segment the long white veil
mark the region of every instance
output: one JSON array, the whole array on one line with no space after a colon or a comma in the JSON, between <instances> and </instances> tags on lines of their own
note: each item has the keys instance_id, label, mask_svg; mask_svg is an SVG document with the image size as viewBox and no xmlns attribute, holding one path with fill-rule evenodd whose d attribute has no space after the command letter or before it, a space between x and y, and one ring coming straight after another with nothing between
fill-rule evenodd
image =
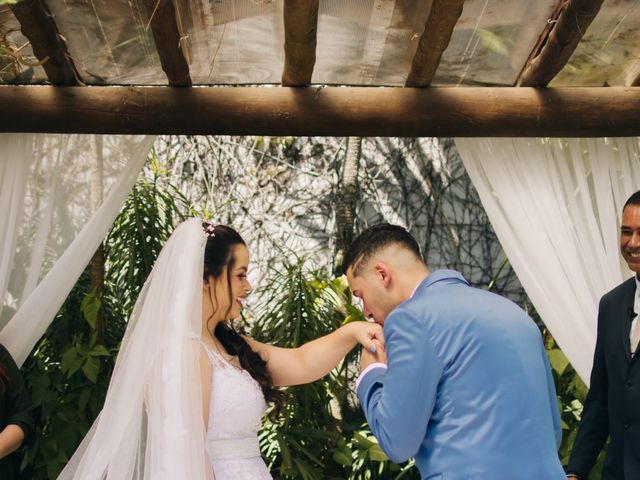
<instances>
[{"instance_id":1,"label":"long white veil","mask_svg":"<svg viewBox=\"0 0 640 480\"><path fill-rule=\"evenodd\" d=\"M206 237L200 220L193 218L179 225L162 250L137 300L123 339L102 411L78 449L58 478L80 480L200 480L214 478L206 457L199 364L203 265Z\"/></svg>"}]
</instances>

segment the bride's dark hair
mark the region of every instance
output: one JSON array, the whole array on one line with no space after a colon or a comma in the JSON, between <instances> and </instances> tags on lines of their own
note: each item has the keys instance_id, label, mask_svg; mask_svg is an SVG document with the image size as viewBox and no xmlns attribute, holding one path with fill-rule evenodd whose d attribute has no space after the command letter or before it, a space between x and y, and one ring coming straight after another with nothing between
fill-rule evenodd
<instances>
[{"instance_id":1,"label":"bride's dark hair","mask_svg":"<svg viewBox=\"0 0 640 480\"><path fill-rule=\"evenodd\" d=\"M273 420L278 417L284 401L284 393L274 388L265 361L255 352L251 348L231 322L223 321L216 326L215 331L210 333L216 337L230 354L238 356L241 367L249 373L258 383L267 402L272 403L273 407L269 415ZM221 278L227 266L226 272L228 289L230 298L229 307L224 316L226 318L233 303L231 287L231 274L236 262L233 246L246 244L239 233L229 226L221 225L212 225L205 222L202 228L209 233L205 248L203 277L206 282L211 276L215 279ZM215 311L216 306L210 288L209 293Z\"/></svg>"}]
</instances>

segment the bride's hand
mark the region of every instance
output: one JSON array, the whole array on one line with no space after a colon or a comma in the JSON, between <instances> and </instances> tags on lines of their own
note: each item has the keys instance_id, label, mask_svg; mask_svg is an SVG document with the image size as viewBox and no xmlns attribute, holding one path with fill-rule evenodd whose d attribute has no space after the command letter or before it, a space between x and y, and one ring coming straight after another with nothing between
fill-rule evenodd
<instances>
[{"instance_id":1,"label":"bride's hand","mask_svg":"<svg viewBox=\"0 0 640 480\"><path fill-rule=\"evenodd\" d=\"M376 353L372 353L364 349L362 349L360 356L360 372L364 371L368 366L374 363L382 363L387 364L387 359L386 352L383 346L379 344L377 340L373 340L374 343L378 344L378 347Z\"/></svg>"},{"instance_id":2,"label":"bride's hand","mask_svg":"<svg viewBox=\"0 0 640 480\"><path fill-rule=\"evenodd\" d=\"M384 349L384 338L382 326L376 323L365 321L356 321L351 323L354 333L355 340L363 346L363 348L370 352L375 353L377 350L376 343ZM377 339L377 343L373 341Z\"/></svg>"}]
</instances>

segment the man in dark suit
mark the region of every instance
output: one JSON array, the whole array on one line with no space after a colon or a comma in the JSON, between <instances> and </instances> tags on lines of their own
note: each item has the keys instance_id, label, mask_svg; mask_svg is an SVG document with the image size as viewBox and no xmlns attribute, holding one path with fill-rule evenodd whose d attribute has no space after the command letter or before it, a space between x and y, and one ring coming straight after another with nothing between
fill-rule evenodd
<instances>
[{"instance_id":1,"label":"man in dark suit","mask_svg":"<svg viewBox=\"0 0 640 480\"><path fill-rule=\"evenodd\" d=\"M621 255L635 275L603 296L599 304L597 339L591 376L590 390L585 403L581 422L567 469L568 478L586 479L607 439L611 438L602 474L602 480L640 480L640 366L639 353L640 328L639 324L640 303L640 190L628 199L623 209L620 236Z\"/></svg>"}]
</instances>

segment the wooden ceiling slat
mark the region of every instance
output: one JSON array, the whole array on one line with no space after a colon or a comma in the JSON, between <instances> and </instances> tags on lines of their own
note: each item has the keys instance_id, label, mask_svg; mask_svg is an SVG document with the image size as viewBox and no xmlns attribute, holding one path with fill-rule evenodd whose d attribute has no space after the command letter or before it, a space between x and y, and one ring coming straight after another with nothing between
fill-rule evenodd
<instances>
[{"instance_id":1,"label":"wooden ceiling slat","mask_svg":"<svg viewBox=\"0 0 640 480\"><path fill-rule=\"evenodd\" d=\"M179 87L186 87L192 85L189 67L181 46L181 36L178 27L174 5L171 0L145 0L150 19L150 25L154 39L157 51L159 55L162 67L167 77L170 86Z\"/></svg>"},{"instance_id":2,"label":"wooden ceiling slat","mask_svg":"<svg viewBox=\"0 0 640 480\"><path fill-rule=\"evenodd\" d=\"M433 0L430 12L426 22L424 31L421 37L416 51L414 55L411 68L405 84L408 87L421 87L428 86L432 81L442 56L450 41L456 23L462 13L464 0Z\"/></svg>"},{"instance_id":3,"label":"wooden ceiling slat","mask_svg":"<svg viewBox=\"0 0 640 480\"><path fill-rule=\"evenodd\" d=\"M53 17L44 0L23 0L17 3L8 5L20 24L23 35L29 40L35 57L41 62L49 80L53 85L66 86L82 85L82 81L68 52L64 38L60 33Z\"/></svg>"},{"instance_id":4,"label":"wooden ceiling slat","mask_svg":"<svg viewBox=\"0 0 640 480\"><path fill-rule=\"evenodd\" d=\"M516 85L522 87L543 87L548 85L567 63L589 26L600 10L603 0L562 0L558 9L559 13L558 18L550 20L551 26L545 29L516 81Z\"/></svg>"},{"instance_id":5,"label":"wooden ceiling slat","mask_svg":"<svg viewBox=\"0 0 640 480\"><path fill-rule=\"evenodd\" d=\"M317 29L319 0L285 0L283 9L285 36L284 48L285 54L285 64L282 77L282 86L301 86L310 85L316 58Z\"/></svg>"},{"instance_id":6,"label":"wooden ceiling slat","mask_svg":"<svg viewBox=\"0 0 640 480\"><path fill-rule=\"evenodd\" d=\"M47 132L113 134L180 134L338 136L483 136L530 137L543 136L566 137L640 136L637 114L640 109L640 89L636 87L528 88L523 87L413 88L338 87L308 88L215 87L178 89L169 87L54 87L4 86L0 88L0 132ZM225 112L212 116L211 112Z\"/></svg>"}]
</instances>

